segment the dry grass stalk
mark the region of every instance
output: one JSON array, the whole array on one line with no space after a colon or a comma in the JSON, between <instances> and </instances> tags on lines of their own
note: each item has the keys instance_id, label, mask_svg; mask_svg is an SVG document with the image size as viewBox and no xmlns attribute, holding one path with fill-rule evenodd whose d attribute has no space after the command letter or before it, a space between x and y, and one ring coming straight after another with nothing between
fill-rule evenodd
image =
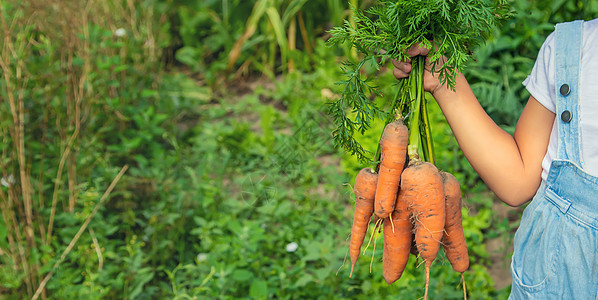
<instances>
[{"instance_id":1,"label":"dry grass stalk","mask_svg":"<svg viewBox=\"0 0 598 300\"><path fill-rule=\"evenodd\" d=\"M40 295L44 288L47 283L51 278L57 269L67 256L72 250L83 233L99 209L104 203L116 185L127 170L129 165L125 165L113 180L92 211L87 217L69 244L63 252L60 257L53 266L51 270L44 278L41 282L32 298L32 300L38 299Z\"/></svg>"},{"instance_id":2,"label":"dry grass stalk","mask_svg":"<svg viewBox=\"0 0 598 300\"><path fill-rule=\"evenodd\" d=\"M62 212L75 212L78 207L78 196L81 192L81 178L85 177L79 156L83 146L80 137L97 134L86 129L86 121L98 114L99 100L108 96L120 98L121 91L114 87L97 85L89 80L98 69L96 58L120 56L121 60L143 73L155 73L161 50L156 44L156 24L152 17L153 9L140 11L139 0L113 1L85 1L36 0L0 6L0 10L8 7L11 12L0 11L0 67L2 71L0 87L7 99L0 99L0 117L10 124L0 126L0 143L9 147L0 147L0 178L16 177L16 181L5 189L0 189L0 206L3 221L7 229L7 246L0 248L0 271L7 270L15 274L24 274L24 286L19 291L31 297L38 285L37 296L45 298L45 284L41 285L40 265L49 262L33 260L31 255L41 245L52 246L56 215ZM103 47L90 30L96 28L113 31L122 27L127 27L127 36L122 47ZM135 41L146 40L141 51L129 53L131 46L126 44L129 39ZM123 87L127 82L127 71L113 71L107 76L120 80ZM102 269L103 260L98 240L90 228L90 234ZM42 115L36 120L30 115L30 106L41 106ZM52 70L45 73L29 70L32 64L38 69L43 62ZM28 144L34 137L39 149ZM32 62L32 57L39 57L41 62ZM118 116L125 119L119 111L113 111ZM108 42L117 37L108 35ZM60 149L53 149L53 145L60 145Z\"/></svg>"}]
</instances>

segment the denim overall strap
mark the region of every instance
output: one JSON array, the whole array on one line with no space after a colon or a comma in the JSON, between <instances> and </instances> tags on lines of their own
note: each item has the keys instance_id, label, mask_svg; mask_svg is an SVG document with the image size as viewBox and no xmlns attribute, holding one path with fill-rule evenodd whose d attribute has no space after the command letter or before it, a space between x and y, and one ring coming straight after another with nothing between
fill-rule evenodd
<instances>
[{"instance_id":1,"label":"denim overall strap","mask_svg":"<svg viewBox=\"0 0 598 300\"><path fill-rule=\"evenodd\" d=\"M557 159L568 160L582 168L582 161L580 141L581 130L579 124L579 109L580 72L582 36L582 32L583 20L576 21L557 24L556 29L556 37L555 44L556 48L555 57L555 66L556 73L555 78L556 98L556 116L558 119L558 133L559 139L558 146Z\"/></svg>"}]
</instances>

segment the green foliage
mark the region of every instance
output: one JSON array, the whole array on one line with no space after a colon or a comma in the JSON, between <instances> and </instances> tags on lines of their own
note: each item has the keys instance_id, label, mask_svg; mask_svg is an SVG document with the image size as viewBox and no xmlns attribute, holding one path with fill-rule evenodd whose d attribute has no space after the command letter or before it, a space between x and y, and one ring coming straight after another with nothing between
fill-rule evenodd
<instances>
[{"instance_id":1,"label":"green foliage","mask_svg":"<svg viewBox=\"0 0 598 300\"><path fill-rule=\"evenodd\" d=\"M135 6L109 1L92 3L25 3L17 5L2 1L0 27L6 35L0 54L3 79L0 84L0 114L3 120L0 124L0 136L4 148L0 156L0 177L20 179L2 186L0 196L3 223L7 233L0 241L0 267L5 275L15 272L22 274L1 282L2 295L25 295L29 298L43 290L40 280L51 271L55 271L46 285L46 292L59 298L78 298L91 294L128 296L140 292L149 275L139 256L124 264L113 264L112 258L128 258L127 248L119 246L121 239L132 233L115 234L122 220L115 218L92 223L79 239L75 240L75 234L88 217L111 179L122 165L142 163L148 149L160 156L167 112L157 112L154 103L160 70L160 49L168 39L161 27L160 19L152 1L140 2ZM52 269L63 251L69 259ZM128 276L137 275L126 279L120 266L130 266ZM71 241L77 241L74 248L66 248ZM141 23L127 22L133 17ZM121 190L112 195L122 197ZM112 236L117 242L107 243Z\"/></svg>"},{"instance_id":2,"label":"green foliage","mask_svg":"<svg viewBox=\"0 0 598 300\"><path fill-rule=\"evenodd\" d=\"M404 60L408 58L407 52L413 45L420 44L431 49L428 57L433 67L437 65L442 57L446 57L446 61L442 62L438 72L442 83L452 87L454 83L456 74L455 70L461 70L471 54L471 48L481 43L488 37L497 21L510 17L511 13L506 1L496 1L492 3L485 1L470 1L466 3L461 1L378 1L377 5L370 8L365 12L360 9L354 8L353 13L357 26L352 26L350 22L346 21L344 27L336 27L331 30L332 37L328 42L335 44L349 42L361 52L367 55L366 60L372 56L386 56L391 59ZM434 47L430 44L433 39Z\"/></svg>"},{"instance_id":3,"label":"green foliage","mask_svg":"<svg viewBox=\"0 0 598 300\"><path fill-rule=\"evenodd\" d=\"M172 46L177 61L185 65L213 86L225 79L233 79L258 73L266 75L273 79L277 74L303 70L313 70L312 54L317 43L318 37L325 33L324 23L332 21L334 25L342 22L346 7L345 1L339 0L318 1L296 0L249 0L197 1L169 0L166 2L171 6L172 32L175 42Z\"/></svg>"},{"instance_id":4,"label":"green foliage","mask_svg":"<svg viewBox=\"0 0 598 300\"><path fill-rule=\"evenodd\" d=\"M368 157L371 152L367 151L363 146L358 143L354 136L357 132L363 134L371 127L371 123L376 119L385 119L386 114L378 108L370 98L379 94L375 87L370 85L370 79L364 80L361 77L360 71L366 60L362 60L360 64L356 66L346 62L343 71L347 79L337 83L345 87L344 88L340 99L329 103L329 114L333 117L336 127L332 132L335 142L352 155L356 155L359 161L371 161L374 159ZM347 108L351 108L351 118L347 112Z\"/></svg>"},{"instance_id":5,"label":"green foliage","mask_svg":"<svg viewBox=\"0 0 598 300\"><path fill-rule=\"evenodd\" d=\"M365 11L357 7L353 7L353 22L345 21L344 26L334 27L330 32L332 36L327 42L331 45L338 45L347 42L358 50L364 56L358 64L345 63L350 67L345 72L347 79L338 83L345 86L341 99L331 103L329 111L338 127L332 132L336 143L361 161L371 163L376 161L377 157L369 158L367 152L353 136L357 132L363 134L369 127L374 118L382 116L389 122L393 120L387 116L396 114L409 116L407 122L410 130L409 147L409 157L419 154L425 161L434 162L434 153L430 137L426 105L424 99L423 84L424 58L413 59L413 71L407 80L403 80L398 92L399 96L384 110L379 109L368 97L379 93L377 89L368 84L368 80L361 79L362 68L367 61L377 68L384 66L389 60L405 60L409 58L408 50L417 45L431 50L427 56L433 70L437 71L441 83L454 88L457 70L463 70L472 53L471 49L488 38L495 24L511 16L507 1L470 1L466 3L461 1L379 1L374 5ZM357 113L354 119L350 119L345 112L348 108Z\"/></svg>"}]
</instances>

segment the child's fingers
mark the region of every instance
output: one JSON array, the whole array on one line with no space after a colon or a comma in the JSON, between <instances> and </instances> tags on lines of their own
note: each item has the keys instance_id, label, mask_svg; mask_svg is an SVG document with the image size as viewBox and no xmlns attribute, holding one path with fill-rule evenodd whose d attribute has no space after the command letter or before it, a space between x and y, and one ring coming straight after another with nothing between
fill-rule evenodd
<instances>
[{"instance_id":1,"label":"child's fingers","mask_svg":"<svg viewBox=\"0 0 598 300\"><path fill-rule=\"evenodd\" d=\"M400 79L408 77L410 69L411 69L411 65L410 64L406 64L407 67L409 67L409 71L405 71L401 69L397 68L394 68L393 70L393 74L396 79Z\"/></svg>"},{"instance_id":2,"label":"child's fingers","mask_svg":"<svg viewBox=\"0 0 598 300\"><path fill-rule=\"evenodd\" d=\"M398 79L404 78L407 77L412 67L410 63L410 59L409 61L404 61L392 60L392 63L395 68L393 70L393 75Z\"/></svg>"},{"instance_id":3,"label":"child's fingers","mask_svg":"<svg viewBox=\"0 0 598 300\"><path fill-rule=\"evenodd\" d=\"M411 65L411 59L409 59L405 61L401 61L393 59L391 61L394 67L402 70L409 71L410 71ZM405 70L408 66L409 70Z\"/></svg>"},{"instance_id":4,"label":"child's fingers","mask_svg":"<svg viewBox=\"0 0 598 300\"><path fill-rule=\"evenodd\" d=\"M418 44L413 45L407 52L406 54L411 57L413 57L419 55L425 56L426 55L429 53L430 49L428 48L423 47L420 43L416 43Z\"/></svg>"},{"instance_id":5,"label":"child's fingers","mask_svg":"<svg viewBox=\"0 0 598 300\"><path fill-rule=\"evenodd\" d=\"M392 63L395 68L393 70L393 75L398 79L407 78L412 68L411 64L411 60L410 58L405 61L392 60ZM412 57L420 55L424 56L429 53L430 49L422 46L420 42L410 47L410 49L405 53L410 57Z\"/></svg>"}]
</instances>

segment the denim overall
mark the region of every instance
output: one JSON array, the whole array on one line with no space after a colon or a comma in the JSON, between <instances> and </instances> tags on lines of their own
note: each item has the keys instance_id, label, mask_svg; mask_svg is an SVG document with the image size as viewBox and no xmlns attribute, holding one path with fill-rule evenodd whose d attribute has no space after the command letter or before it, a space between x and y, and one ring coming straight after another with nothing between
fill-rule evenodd
<instances>
[{"instance_id":1,"label":"denim overall","mask_svg":"<svg viewBox=\"0 0 598 300\"><path fill-rule=\"evenodd\" d=\"M524 211L520 226L515 235L514 250L511 267L512 289L509 299L598 299L598 178L588 174L582 169L583 165L581 153L579 118L579 72L581 59L582 21L576 21L556 25L556 52L555 56L556 66L555 90L557 97L558 157L551 164L547 180L543 181L532 201Z\"/></svg>"}]
</instances>

